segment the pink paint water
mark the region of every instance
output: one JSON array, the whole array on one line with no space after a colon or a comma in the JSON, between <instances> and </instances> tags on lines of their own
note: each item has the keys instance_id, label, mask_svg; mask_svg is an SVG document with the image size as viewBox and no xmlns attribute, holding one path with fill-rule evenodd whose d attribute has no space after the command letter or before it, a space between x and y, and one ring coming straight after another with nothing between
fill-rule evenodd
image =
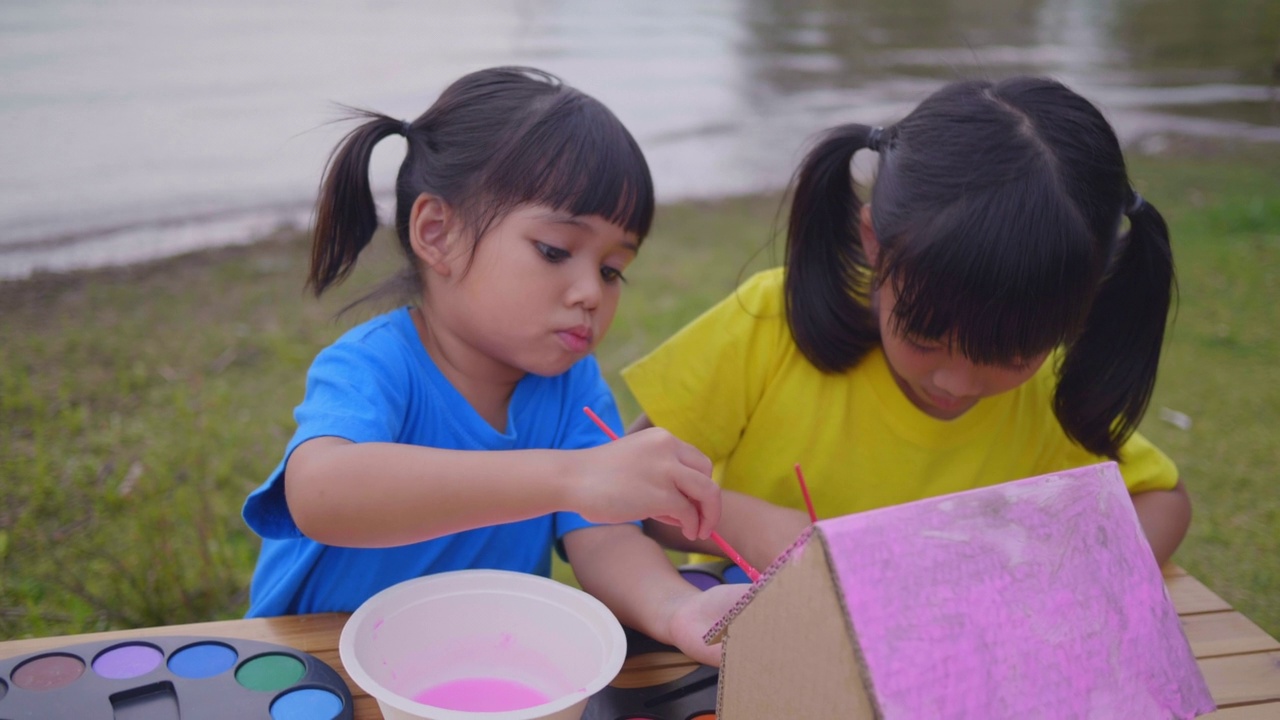
<instances>
[{"instance_id":1,"label":"pink paint water","mask_svg":"<svg viewBox=\"0 0 1280 720\"><path fill-rule=\"evenodd\" d=\"M548 702L552 699L542 692L525 684L508 679L492 677L479 677L454 680L433 686L411 697L415 702L447 709L477 712L493 712L523 709Z\"/></svg>"}]
</instances>

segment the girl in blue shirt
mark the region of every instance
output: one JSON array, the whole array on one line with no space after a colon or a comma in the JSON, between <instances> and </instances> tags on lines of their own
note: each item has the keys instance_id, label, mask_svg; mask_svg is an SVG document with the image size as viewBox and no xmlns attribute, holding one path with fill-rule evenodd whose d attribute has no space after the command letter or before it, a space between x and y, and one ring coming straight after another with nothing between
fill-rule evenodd
<instances>
[{"instance_id":1,"label":"girl in blue shirt","mask_svg":"<svg viewBox=\"0 0 1280 720\"><path fill-rule=\"evenodd\" d=\"M371 150L383 137L402 134L409 146L397 178L395 228L407 269L372 295L401 294L410 304L357 326L319 354L308 374L305 399L295 412L298 428L277 468L245 503L244 518L264 540L251 591L250 616L353 610L371 595L397 582L430 573L466 568L496 568L548 575L552 545L560 543L582 586L605 602L624 623L707 663L718 663L718 648L704 646L701 635L742 593L728 586L704 594L684 580L636 521L654 517L674 525L689 539L707 539L719 519L720 500L707 457L662 429L652 429L611 443L582 411L589 406L620 434L622 421L592 353L613 320L625 272L649 230L654 208L652 181L644 157L629 132L605 106L545 73L527 68L496 68L469 74L451 85L423 115L409 123L374 113L344 139L330 160L318 202L308 286L318 295L346 278L379 224L367 174Z\"/></svg>"}]
</instances>

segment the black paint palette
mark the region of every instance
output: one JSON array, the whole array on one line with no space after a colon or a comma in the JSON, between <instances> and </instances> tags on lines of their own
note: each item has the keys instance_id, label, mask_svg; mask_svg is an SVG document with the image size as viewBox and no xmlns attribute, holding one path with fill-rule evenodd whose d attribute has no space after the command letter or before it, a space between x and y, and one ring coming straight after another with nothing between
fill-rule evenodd
<instances>
[{"instance_id":1,"label":"black paint palette","mask_svg":"<svg viewBox=\"0 0 1280 720\"><path fill-rule=\"evenodd\" d=\"M627 668L654 681L652 685L623 687L613 683L592 697L581 720L714 720L717 696L718 669L694 663L674 648L627 628ZM703 590L725 583L747 583L749 579L743 570L729 561L682 566L680 570L687 581Z\"/></svg>"},{"instance_id":2,"label":"black paint palette","mask_svg":"<svg viewBox=\"0 0 1280 720\"><path fill-rule=\"evenodd\" d=\"M353 702L349 689L334 669L310 654L277 644L228 638L177 636L89 642L0 660L0 720L224 720L228 718L274 720L352 720Z\"/></svg>"}]
</instances>

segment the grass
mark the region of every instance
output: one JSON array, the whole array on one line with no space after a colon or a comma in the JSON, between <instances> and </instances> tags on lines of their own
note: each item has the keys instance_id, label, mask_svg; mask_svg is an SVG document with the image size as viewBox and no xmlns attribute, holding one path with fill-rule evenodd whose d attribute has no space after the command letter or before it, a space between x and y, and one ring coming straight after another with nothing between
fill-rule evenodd
<instances>
[{"instance_id":1,"label":"grass","mask_svg":"<svg viewBox=\"0 0 1280 720\"><path fill-rule=\"evenodd\" d=\"M345 329L376 309L361 309L334 321L336 311L399 266L390 238L378 238L351 281L319 302L302 293L307 247L296 233L282 232L253 246L212 251L140 266L0 283L0 596L0 637L11 638L235 617L243 612L257 544L238 516L242 500L275 466L293 427L291 416L312 356ZM1177 460L1195 500L1196 518L1190 535L1175 559L1274 635L1280 635L1280 492L1272 481L1280 460L1280 384L1274 379L1280 356L1274 317L1280 294L1280 149L1186 147L1160 158L1135 158L1133 172L1144 195L1164 212L1174 230L1182 296L1153 405L1142 430ZM779 202L774 196L666 206L632 270L622 309L599 354L628 419L638 411L615 373L721 297L750 271L777 263L778 247L767 247ZM1161 407L1184 412L1194 423L1185 431L1158 419Z\"/></svg>"},{"instance_id":2,"label":"grass","mask_svg":"<svg viewBox=\"0 0 1280 720\"><path fill-rule=\"evenodd\" d=\"M1280 335L1275 308L1280 304L1280 178L1280 154L1275 147L1250 149L1251 157L1138 164L1143 194L1159 203L1174 232L1181 300L1162 363L1161 375L1143 431L1176 460L1192 494L1195 514L1190 533L1174 559L1274 636L1280 636L1280 489L1273 480L1280 465L1280 374ZM1162 407L1188 414L1193 423L1187 431L1158 419Z\"/></svg>"}]
</instances>

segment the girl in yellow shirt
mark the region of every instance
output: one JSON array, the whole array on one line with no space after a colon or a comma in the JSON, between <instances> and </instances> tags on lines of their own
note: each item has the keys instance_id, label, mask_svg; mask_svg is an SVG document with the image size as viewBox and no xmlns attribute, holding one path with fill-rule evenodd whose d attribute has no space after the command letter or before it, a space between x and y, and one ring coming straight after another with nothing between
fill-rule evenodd
<instances>
[{"instance_id":1,"label":"girl in yellow shirt","mask_svg":"<svg viewBox=\"0 0 1280 720\"><path fill-rule=\"evenodd\" d=\"M1168 230L1158 211L1132 190L1116 135L1095 106L1054 80L1016 77L1002 82L956 82L933 94L898 124L882 129L849 123L829 130L800 165L791 207L784 268L762 272L622 374L644 411L631 431L657 424L699 448L713 460L724 492L720 533L754 565L767 565L808 523L792 466L802 464L819 516L829 517L1116 459L1158 562L1169 559L1190 522L1190 502L1173 463L1135 431L1151 397L1174 282ZM865 148L879 153L876 180L865 205L855 193L849 167L854 153ZM652 522L651 531L672 548L716 552Z\"/></svg>"}]
</instances>

